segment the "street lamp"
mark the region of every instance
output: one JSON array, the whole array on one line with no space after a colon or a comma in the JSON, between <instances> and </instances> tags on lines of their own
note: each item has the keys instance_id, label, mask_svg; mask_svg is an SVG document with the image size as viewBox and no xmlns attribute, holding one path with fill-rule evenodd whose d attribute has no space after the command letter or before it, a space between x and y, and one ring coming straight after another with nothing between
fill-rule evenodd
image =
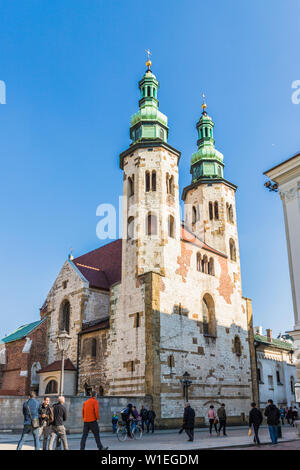
<instances>
[{"instance_id":1,"label":"street lamp","mask_svg":"<svg viewBox=\"0 0 300 470\"><path fill-rule=\"evenodd\" d=\"M186 371L183 375L183 380L181 380L179 381L183 384L184 396L186 401L188 402L188 388L191 386L192 382L193 381L189 380L190 374L187 372Z\"/></svg>"},{"instance_id":2,"label":"street lamp","mask_svg":"<svg viewBox=\"0 0 300 470\"><path fill-rule=\"evenodd\" d=\"M58 335L57 340L57 347L60 352L61 350L62 356L61 376L60 381L60 395L63 395L64 389L64 354L65 352L68 348L71 338L65 330L64 330Z\"/></svg>"}]
</instances>

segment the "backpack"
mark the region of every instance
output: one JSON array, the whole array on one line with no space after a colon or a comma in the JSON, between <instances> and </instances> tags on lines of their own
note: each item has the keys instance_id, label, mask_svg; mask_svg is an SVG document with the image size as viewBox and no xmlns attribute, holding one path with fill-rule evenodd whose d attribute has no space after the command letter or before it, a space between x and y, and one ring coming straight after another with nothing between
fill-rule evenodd
<instances>
[{"instance_id":1,"label":"backpack","mask_svg":"<svg viewBox=\"0 0 300 470\"><path fill-rule=\"evenodd\" d=\"M123 421L127 421L129 418L129 410L128 408L124 408L120 413L121 413L121 417Z\"/></svg>"}]
</instances>

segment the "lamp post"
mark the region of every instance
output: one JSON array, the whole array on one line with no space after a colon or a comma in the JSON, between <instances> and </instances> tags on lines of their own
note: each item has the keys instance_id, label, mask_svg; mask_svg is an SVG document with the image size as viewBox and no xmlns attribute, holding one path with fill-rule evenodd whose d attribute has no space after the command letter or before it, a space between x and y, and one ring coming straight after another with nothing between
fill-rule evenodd
<instances>
[{"instance_id":1,"label":"lamp post","mask_svg":"<svg viewBox=\"0 0 300 470\"><path fill-rule=\"evenodd\" d=\"M65 352L68 348L71 338L65 330L64 330L58 335L57 340L57 345L58 349L62 354L61 379L60 377L60 395L63 395L64 391L64 354Z\"/></svg>"},{"instance_id":2,"label":"lamp post","mask_svg":"<svg viewBox=\"0 0 300 470\"><path fill-rule=\"evenodd\" d=\"M183 380L180 380L180 381L183 385L184 394L185 400L186 401L188 402L188 388L191 386L192 382L193 381L189 380L190 374L187 372L186 371L183 375Z\"/></svg>"}]
</instances>

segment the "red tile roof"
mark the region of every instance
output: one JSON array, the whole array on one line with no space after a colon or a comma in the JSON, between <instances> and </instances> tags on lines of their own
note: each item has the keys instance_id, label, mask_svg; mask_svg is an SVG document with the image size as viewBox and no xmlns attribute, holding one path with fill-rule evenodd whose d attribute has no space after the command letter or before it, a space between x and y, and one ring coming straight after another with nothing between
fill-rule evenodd
<instances>
[{"instance_id":1,"label":"red tile roof","mask_svg":"<svg viewBox=\"0 0 300 470\"><path fill-rule=\"evenodd\" d=\"M89 286L107 290L114 284L121 281L122 244L122 239L117 240L92 251L74 259L73 262L90 284Z\"/></svg>"},{"instance_id":2,"label":"red tile roof","mask_svg":"<svg viewBox=\"0 0 300 470\"><path fill-rule=\"evenodd\" d=\"M52 363L37 371L39 373L49 372L53 371L57 371L61 370L62 362L63 361L59 360ZM64 362L64 370L67 370L76 371L76 369L71 360L70 359L66 359Z\"/></svg>"},{"instance_id":3,"label":"red tile roof","mask_svg":"<svg viewBox=\"0 0 300 470\"><path fill-rule=\"evenodd\" d=\"M185 241L186 242L191 243L199 247L209 251L216 254L227 258L227 255L223 253L218 251L208 245L186 227L183 222L181 226L181 240Z\"/></svg>"}]
</instances>

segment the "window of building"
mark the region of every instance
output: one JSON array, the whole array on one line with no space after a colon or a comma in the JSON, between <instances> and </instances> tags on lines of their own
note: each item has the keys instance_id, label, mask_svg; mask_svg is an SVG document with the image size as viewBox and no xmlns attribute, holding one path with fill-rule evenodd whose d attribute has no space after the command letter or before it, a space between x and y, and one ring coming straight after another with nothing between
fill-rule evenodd
<instances>
[{"instance_id":1,"label":"window of building","mask_svg":"<svg viewBox=\"0 0 300 470\"><path fill-rule=\"evenodd\" d=\"M222 174L221 167L219 164L217 169L218 173L218 176L221 176Z\"/></svg>"},{"instance_id":2,"label":"window of building","mask_svg":"<svg viewBox=\"0 0 300 470\"><path fill-rule=\"evenodd\" d=\"M204 255L202 259L202 272L208 274L208 259L206 255Z\"/></svg>"},{"instance_id":3,"label":"window of building","mask_svg":"<svg viewBox=\"0 0 300 470\"><path fill-rule=\"evenodd\" d=\"M150 173L147 171L145 174L145 188L146 192L149 192L150 190Z\"/></svg>"},{"instance_id":4,"label":"window of building","mask_svg":"<svg viewBox=\"0 0 300 470\"><path fill-rule=\"evenodd\" d=\"M139 328L140 326L140 312L136 312L135 317L134 326L135 328Z\"/></svg>"},{"instance_id":5,"label":"window of building","mask_svg":"<svg viewBox=\"0 0 300 470\"><path fill-rule=\"evenodd\" d=\"M213 206L212 202L209 202L209 219L212 220L213 220Z\"/></svg>"},{"instance_id":6,"label":"window of building","mask_svg":"<svg viewBox=\"0 0 300 470\"><path fill-rule=\"evenodd\" d=\"M174 238L175 236L175 221L173 216L171 215L169 215L168 220L168 234L170 238Z\"/></svg>"},{"instance_id":7,"label":"window of building","mask_svg":"<svg viewBox=\"0 0 300 470\"><path fill-rule=\"evenodd\" d=\"M131 361L130 364L130 368L131 372L134 372L134 361Z\"/></svg>"},{"instance_id":8,"label":"window of building","mask_svg":"<svg viewBox=\"0 0 300 470\"><path fill-rule=\"evenodd\" d=\"M47 385L45 391L45 393L46 395L51 394L57 394L58 392L58 384L56 380L50 380Z\"/></svg>"},{"instance_id":9,"label":"window of building","mask_svg":"<svg viewBox=\"0 0 300 470\"><path fill-rule=\"evenodd\" d=\"M152 174L152 191L156 191L156 171L153 171Z\"/></svg>"},{"instance_id":10,"label":"window of building","mask_svg":"<svg viewBox=\"0 0 300 470\"><path fill-rule=\"evenodd\" d=\"M96 338L92 338L91 345L91 357L96 358L97 352L97 340Z\"/></svg>"},{"instance_id":11,"label":"window of building","mask_svg":"<svg viewBox=\"0 0 300 470\"><path fill-rule=\"evenodd\" d=\"M146 231L147 235L156 235L157 233L157 219L156 215L149 213L147 217Z\"/></svg>"},{"instance_id":12,"label":"window of building","mask_svg":"<svg viewBox=\"0 0 300 470\"><path fill-rule=\"evenodd\" d=\"M197 271L201 272L201 254L198 252L196 256L196 259Z\"/></svg>"},{"instance_id":13,"label":"window of building","mask_svg":"<svg viewBox=\"0 0 300 470\"><path fill-rule=\"evenodd\" d=\"M229 241L230 254L230 258L232 261L236 261L236 248L234 240L231 238Z\"/></svg>"},{"instance_id":14,"label":"window of building","mask_svg":"<svg viewBox=\"0 0 300 470\"><path fill-rule=\"evenodd\" d=\"M67 287L67 285L68 281L66 280L67 281L63 281L63 289L66 289Z\"/></svg>"},{"instance_id":15,"label":"window of building","mask_svg":"<svg viewBox=\"0 0 300 470\"><path fill-rule=\"evenodd\" d=\"M197 221L197 210L195 206L193 206L192 209L192 224L195 224Z\"/></svg>"},{"instance_id":16,"label":"window of building","mask_svg":"<svg viewBox=\"0 0 300 470\"><path fill-rule=\"evenodd\" d=\"M130 217L128 218L127 227L127 240L130 240L134 238L134 217Z\"/></svg>"},{"instance_id":17,"label":"window of building","mask_svg":"<svg viewBox=\"0 0 300 470\"><path fill-rule=\"evenodd\" d=\"M237 356L241 356L242 350L241 341L239 337L240 336L235 336L234 341L234 351Z\"/></svg>"},{"instance_id":18,"label":"window of building","mask_svg":"<svg viewBox=\"0 0 300 470\"><path fill-rule=\"evenodd\" d=\"M160 137L163 141L164 139L164 131L161 127L160 129Z\"/></svg>"},{"instance_id":19,"label":"window of building","mask_svg":"<svg viewBox=\"0 0 300 470\"><path fill-rule=\"evenodd\" d=\"M215 201L214 206L214 217L217 221L219 218L219 212L218 203L219 202Z\"/></svg>"},{"instance_id":20,"label":"window of building","mask_svg":"<svg viewBox=\"0 0 300 470\"><path fill-rule=\"evenodd\" d=\"M128 197L130 197L134 195L134 176L130 177L128 177Z\"/></svg>"},{"instance_id":21,"label":"window of building","mask_svg":"<svg viewBox=\"0 0 300 470\"><path fill-rule=\"evenodd\" d=\"M174 357L173 355L169 355L168 358L168 366L171 370L174 366L175 368L175 362Z\"/></svg>"},{"instance_id":22,"label":"window of building","mask_svg":"<svg viewBox=\"0 0 300 470\"><path fill-rule=\"evenodd\" d=\"M104 390L103 386L100 385L99 388L99 396L102 396L100 397L104 396Z\"/></svg>"},{"instance_id":23,"label":"window of building","mask_svg":"<svg viewBox=\"0 0 300 470\"><path fill-rule=\"evenodd\" d=\"M290 386L291 392L293 395L295 391L294 386L294 379L292 376L290 379Z\"/></svg>"},{"instance_id":24,"label":"window of building","mask_svg":"<svg viewBox=\"0 0 300 470\"><path fill-rule=\"evenodd\" d=\"M174 196L174 176L171 176L169 182L169 190L170 194Z\"/></svg>"},{"instance_id":25,"label":"window of building","mask_svg":"<svg viewBox=\"0 0 300 470\"><path fill-rule=\"evenodd\" d=\"M205 294L202 300L202 312L203 334L205 335L214 336L215 338L216 334L216 330L215 311L214 302L210 294Z\"/></svg>"},{"instance_id":26,"label":"window of building","mask_svg":"<svg viewBox=\"0 0 300 470\"><path fill-rule=\"evenodd\" d=\"M273 377L272 375L268 375L268 383L269 389L274 389L273 381Z\"/></svg>"},{"instance_id":27,"label":"window of building","mask_svg":"<svg viewBox=\"0 0 300 470\"><path fill-rule=\"evenodd\" d=\"M261 372L260 368L257 368L257 379L260 384L261 381Z\"/></svg>"},{"instance_id":28,"label":"window of building","mask_svg":"<svg viewBox=\"0 0 300 470\"><path fill-rule=\"evenodd\" d=\"M69 333L70 327L70 304L67 300L63 302L61 309L59 327L60 331L65 331L68 333Z\"/></svg>"},{"instance_id":29,"label":"window of building","mask_svg":"<svg viewBox=\"0 0 300 470\"><path fill-rule=\"evenodd\" d=\"M213 275L214 275L214 260L212 257L209 259L208 266L208 274Z\"/></svg>"},{"instance_id":30,"label":"window of building","mask_svg":"<svg viewBox=\"0 0 300 470\"><path fill-rule=\"evenodd\" d=\"M276 370L276 375L277 383L280 384L281 382L280 378L280 374L279 370Z\"/></svg>"}]
</instances>

